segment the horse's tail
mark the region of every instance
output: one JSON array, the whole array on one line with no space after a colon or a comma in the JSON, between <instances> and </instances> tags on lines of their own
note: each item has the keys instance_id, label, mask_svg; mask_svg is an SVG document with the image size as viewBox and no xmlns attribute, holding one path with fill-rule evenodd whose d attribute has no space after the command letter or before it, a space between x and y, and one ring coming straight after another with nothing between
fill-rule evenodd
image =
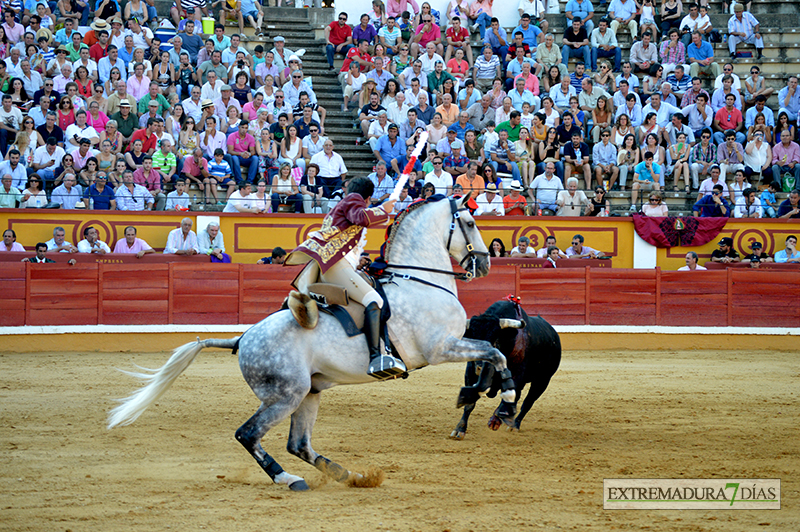
<instances>
[{"instance_id":1,"label":"horse's tail","mask_svg":"<svg viewBox=\"0 0 800 532\"><path fill-rule=\"evenodd\" d=\"M169 388L182 372L186 370L203 348L210 347L234 349L240 337L231 339L211 339L189 343L175 349L171 357L164 366L156 370L143 368L143 372L124 372L147 384L126 398L121 400L121 404L110 411L108 418L108 430L118 425L128 425L134 422L149 406L160 398Z\"/></svg>"}]
</instances>

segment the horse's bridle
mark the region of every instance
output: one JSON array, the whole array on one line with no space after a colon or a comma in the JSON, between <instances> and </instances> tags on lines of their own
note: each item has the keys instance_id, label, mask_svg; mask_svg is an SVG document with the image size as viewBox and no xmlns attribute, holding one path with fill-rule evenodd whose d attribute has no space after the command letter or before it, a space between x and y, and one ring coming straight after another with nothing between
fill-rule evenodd
<instances>
[{"instance_id":1,"label":"horse's bridle","mask_svg":"<svg viewBox=\"0 0 800 532\"><path fill-rule=\"evenodd\" d=\"M465 240L467 252L467 254L459 263L466 271L463 273L457 273L452 271L416 266L392 264L387 264L387 269L402 269L422 271L443 274L452 276L457 280L463 280L468 282L475 278L477 271L477 258L480 256L488 256L489 252L484 252L476 251L468 236L463 224L460 214L463 211L468 211L466 207L459 209L456 199L449 198L452 219L450 225L450 229L447 242L447 250L449 255L452 240L457 224ZM452 292L448 289L425 280L408 275L402 275L401 278L411 280L439 288L455 296ZM469 260L469 269L463 264Z\"/></svg>"}]
</instances>

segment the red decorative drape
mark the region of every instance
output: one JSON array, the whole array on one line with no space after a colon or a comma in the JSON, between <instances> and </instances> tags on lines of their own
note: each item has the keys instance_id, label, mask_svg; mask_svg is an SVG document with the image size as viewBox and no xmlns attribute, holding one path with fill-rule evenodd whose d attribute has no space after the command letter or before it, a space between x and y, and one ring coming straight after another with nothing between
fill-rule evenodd
<instances>
[{"instance_id":1,"label":"red decorative drape","mask_svg":"<svg viewBox=\"0 0 800 532\"><path fill-rule=\"evenodd\" d=\"M635 230L640 237L649 243L657 247L694 246L700 246L716 238L727 222L727 218L693 217L649 217L637 214L633 216Z\"/></svg>"}]
</instances>

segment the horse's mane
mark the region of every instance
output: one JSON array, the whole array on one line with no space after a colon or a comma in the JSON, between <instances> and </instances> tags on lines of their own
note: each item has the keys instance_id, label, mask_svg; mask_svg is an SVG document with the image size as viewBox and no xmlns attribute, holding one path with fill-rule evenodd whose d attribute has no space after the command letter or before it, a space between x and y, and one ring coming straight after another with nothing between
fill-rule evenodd
<instances>
[{"instance_id":1,"label":"horse's mane","mask_svg":"<svg viewBox=\"0 0 800 532\"><path fill-rule=\"evenodd\" d=\"M446 199L445 195L435 194L425 200L417 200L404 209L397 215L392 223L387 229L385 242L384 257L387 263L392 243L397 232L402 222L412 213L417 211L422 207L431 203L435 203Z\"/></svg>"}]
</instances>

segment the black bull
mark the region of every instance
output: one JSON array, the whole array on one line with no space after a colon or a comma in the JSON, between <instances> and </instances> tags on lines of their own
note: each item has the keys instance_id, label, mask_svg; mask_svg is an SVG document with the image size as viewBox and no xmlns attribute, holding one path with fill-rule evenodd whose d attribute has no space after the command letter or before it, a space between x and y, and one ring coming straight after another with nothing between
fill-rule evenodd
<instances>
[{"instance_id":1,"label":"black bull","mask_svg":"<svg viewBox=\"0 0 800 532\"><path fill-rule=\"evenodd\" d=\"M490 306L482 315L471 318L469 326L463 337L488 341L497 347L505 356L514 381L516 394L513 404L501 402L487 424L493 430L497 430L503 422L512 430L519 430L522 421L534 403L543 393L560 365L561 355L560 339L554 328L541 317L529 317L518 304L508 301L499 301ZM468 362L465 374L465 386L460 392L457 407L465 406L463 416L450 437L461 440L466 433L469 417L480 394L488 389L487 397L495 397L502 383L492 367L479 362ZM500 328L500 318L520 320L526 325L522 329ZM528 382L531 386L515 419L514 413L524 387Z\"/></svg>"}]
</instances>

